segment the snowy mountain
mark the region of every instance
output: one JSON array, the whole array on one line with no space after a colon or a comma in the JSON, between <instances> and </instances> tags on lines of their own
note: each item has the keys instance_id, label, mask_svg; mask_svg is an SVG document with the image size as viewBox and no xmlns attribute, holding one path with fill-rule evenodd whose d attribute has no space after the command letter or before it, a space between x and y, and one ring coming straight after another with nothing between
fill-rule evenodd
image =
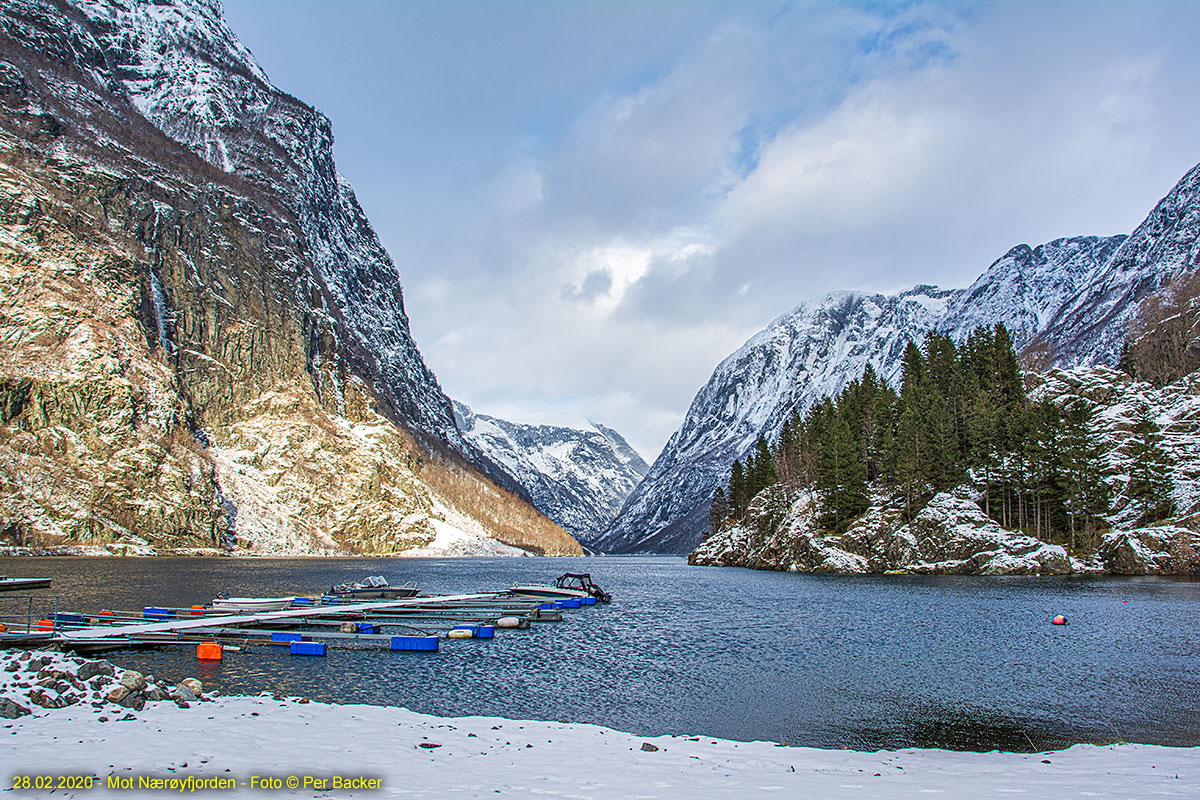
<instances>
[{"instance_id":1,"label":"snowy mountain","mask_svg":"<svg viewBox=\"0 0 1200 800\"><path fill-rule=\"evenodd\" d=\"M544 425L519 424L474 412L464 404L454 401L458 424L469 443L511 475L532 499L535 506L568 531L584 542L606 528L648 469L648 465L617 431L593 422L590 430Z\"/></svg>"},{"instance_id":2,"label":"snowy mountain","mask_svg":"<svg viewBox=\"0 0 1200 800\"><path fill-rule=\"evenodd\" d=\"M397 270L333 161L331 122L316 110L277 89L228 27L216 0L8 0L0 5L0 306L0 340L0 544L26 549L85 548L86 552L204 551L294 554L580 552L579 544L524 499L520 487L498 468L490 478L456 426L452 407L412 341Z\"/></svg>"},{"instance_id":3,"label":"snowy mountain","mask_svg":"<svg viewBox=\"0 0 1200 800\"><path fill-rule=\"evenodd\" d=\"M868 362L887 381L898 379L904 344L937 329L961 339L979 325L1007 324L1018 348L1038 349L1049 366L1114 364L1135 306L1177 270L1194 268L1200 256L1200 166L1194 166L1130 236L1062 238L1037 247L1016 246L995 262L969 288L949 291L923 285L893 296L840 291L801 305L776 320L721 363L693 401L681 425L607 531L593 545L608 552L690 552L701 539L713 490L727 480L731 463L747 453L760 434L773 435L794 407L802 411L861 375Z\"/></svg>"},{"instance_id":4,"label":"snowy mountain","mask_svg":"<svg viewBox=\"0 0 1200 800\"><path fill-rule=\"evenodd\" d=\"M94 73L129 101L147 121L221 171L233 174L272 196L295 219L305 255L317 268L300 289L311 297L310 369L336 371L332 350L349 359L377 393L387 412L439 439L461 446L450 403L421 357L409 331L397 269L381 245L349 185L335 170L331 122L319 111L277 89L225 22L219 0L184 0L150 3L114 0L75 0L74 5L86 18L87 28L103 52L104 69ZM328 322L329 333L321 333L322 322Z\"/></svg>"}]
</instances>

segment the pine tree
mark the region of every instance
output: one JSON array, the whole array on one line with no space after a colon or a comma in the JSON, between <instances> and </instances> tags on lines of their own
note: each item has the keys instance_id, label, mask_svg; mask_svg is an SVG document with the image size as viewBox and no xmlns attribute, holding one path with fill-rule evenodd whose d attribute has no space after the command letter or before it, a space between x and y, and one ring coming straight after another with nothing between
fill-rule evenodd
<instances>
[{"instance_id":1,"label":"pine tree","mask_svg":"<svg viewBox=\"0 0 1200 800\"><path fill-rule=\"evenodd\" d=\"M1175 512L1175 506L1172 496L1174 484L1170 474L1170 462L1162 446L1162 431L1150 416L1146 407L1142 406L1137 412L1137 418L1126 448L1130 459L1130 478L1127 490L1130 499L1141 513L1138 524L1150 524L1167 518Z\"/></svg>"},{"instance_id":2,"label":"pine tree","mask_svg":"<svg viewBox=\"0 0 1200 800\"><path fill-rule=\"evenodd\" d=\"M1109 506L1108 489L1101 476L1099 468L1101 453L1099 446L1092 441L1088 430L1091 413L1080 402L1063 409L1061 434L1058 439L1058 458L1063 480L1064 509L1067 515L1070 548L1074 549L1080 541L1080 534L1090 540L1098 518Z\"/></svg>"},{"instance_id":3,"label":"pine tree","mask_svg":"<svg viewBox=\"0 0 1200 800\"><path fill-rule=\"evenodd\" d=\"M743 467L740 461L735 461L732 467L728 493L729 501L733 518L740 519L745 515L748 503L746 482Z\"/></svg>"},{"instance_id":4,"label":"pine tree","mask_svg":"<svg viewBox=\"0 0 1200 800\"><path fill-rule=\"evenodd\" d=\"M751 489L748 496L752 498L764 489L778 483L778 477L774 468L773 461L765 435L760 434L755 446L752 458L748 482Z\"/></svg>"},{"instance_id":5,"label":"pine tree","mask_svg":"<svg viewBox=\"0 0 1200 800\"><path fill-rule=\"evenodd\" d=\"M711 533L715 533L721 530L727 517L729 516L729 505L727 500L725 491L722 487L718 486L714 492L709 513L709 529Z\"/></svg>"},{"instance_id":6,"label":"pine tree","mask_svg":"<svg viewBox=\"0 0 1200 800\"><path fill-rule=\"evenodd\" d=\"M822 448L820 462L819 496L821 505L821 519L826 528L833 530L843 530L845 525L867 509L867 487L865 466L862 461L860 448L850 426L847 413L835 414L835 419Z\"/></svg>"}]
</instances>

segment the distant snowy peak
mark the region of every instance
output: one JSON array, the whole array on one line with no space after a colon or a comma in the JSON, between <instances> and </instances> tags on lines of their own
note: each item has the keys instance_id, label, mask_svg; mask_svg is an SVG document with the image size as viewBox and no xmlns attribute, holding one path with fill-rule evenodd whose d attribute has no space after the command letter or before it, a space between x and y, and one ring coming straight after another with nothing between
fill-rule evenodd
<instances>
[{"instance_id":1,"label":"distant snowy peak","mask_svg":"<svg viewBox=\"0 0 1200 800\"><path fill-rule=\"evenodd\" d=\"M1114 364L1137 304L1181 269L1194 269L1200 261L1200 165L1190 170L1131 235L1070 237L1033 247L1023 244L1009 250L966 289L946 290L922 285L892 296L843 291L801 305L777 319L718 365L708 383L698 392L681 425L596 547L615 552L689 552L700 540L712 491L727 480L731 464L746 454L760 434L774 435L793 408L803 411L822 398L834 395L871 365L882 378L894 384L900 377L904 347L936 330L961 340L976 328L1004 322L1018 347L1041 348L1049 365L1082 366Z\"/></svg>"},{"instance_id":2,"label":"distant snowy peak","mask_svg":"<svg viewBox=\"0 0 1200 800\"><path fill-rule=\"evenodd\" d=\"M646 463L617 431L593 422L591 430L545 425L522 424L476 413L463 403L453 401L457 422L470 445L505 471L530 495L535 506L564 528L585 541L606 527L620 508L625 499L649 469Z\"/></svg>"}]
</instances>

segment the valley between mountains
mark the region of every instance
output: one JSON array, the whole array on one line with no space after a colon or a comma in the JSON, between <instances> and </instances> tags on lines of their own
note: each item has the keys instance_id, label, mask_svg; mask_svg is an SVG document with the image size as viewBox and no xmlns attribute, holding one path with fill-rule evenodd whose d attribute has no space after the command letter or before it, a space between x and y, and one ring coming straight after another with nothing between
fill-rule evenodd
<instances>
[{"instance_id":1,"label":"valley between mountains","mask_svg":"<svg viewBox=\"0 0 1200 800\"><path fill-rule=\"evenodd\" d=\"M661 453L648 465L616 430L592 421L577 428L509 422L448 398L412 339L398 271L333 160L333 125L320 111L278 89L231 29L217 0L166 0L151 4L98 0L12 0L0 12L0 538L5 553L315 555L572 555L584 552L692 554L694 563L810 571L1097 572L1193 572L1200 497L1200 392L1194 366L1167 376L1117 370L1131 343L1166 341L1171 322L1148 312L1176 303L1178 319L1195 319L1188 278L1200 262L1200 165L1187 172L1130 234L1070 237L1011 248L963 290L920 285L892 296L847 290L796 305L718 364ZM774 445L786 421L837 395L871 368L885 385L900 387L906 348L938 333L958 343L1003 322L1033 396L1061 406L1086 406L1088 433L1114 501L1094 518L1097 546L1071 552L987 511L974 473L956 487L926 492L920 508L897 513L892 498L878 494L851 527L833 531L818 521L813 493L785 483L763 488L739 519L712 520L713 497L762 440ZM1150 523L1127 509L1130 443L1148 418L1165 455L1172 512ZM1200 347L1200 331L1169 332L1185 363Z\"/></svg>"}]
</instances>

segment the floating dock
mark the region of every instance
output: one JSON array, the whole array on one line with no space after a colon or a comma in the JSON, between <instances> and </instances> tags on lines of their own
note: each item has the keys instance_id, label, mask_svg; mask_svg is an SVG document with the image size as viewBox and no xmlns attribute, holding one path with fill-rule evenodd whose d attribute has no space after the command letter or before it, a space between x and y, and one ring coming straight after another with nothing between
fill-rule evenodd
<instances>
[{"instance_id":1,"label":"floating dock","mask_svg":"<svg viewBox=\"0 0 1200 800\"><path fill-rule=\"evenodd\" d=\"M246 646L287 647L293 655L325 655L328 648L349 647L423 651L436 650L440 639L491 639L499 629L529 629L533 623L561 621L564 608L580 608L579 601L555 601L503 592L479 593L358 601L326 597L293 599L292 606L283 610L230 612L205 606L179 607L146 606L140 611L107 609L97 613L66 613L56 610L43 620L27 619L24 632L9 631L0 635L0 647L54 646L83 653L142 647L175 645L212 646L203 652L220 654L223 646L236 650Z\"/></svg>"}]
</instances>

